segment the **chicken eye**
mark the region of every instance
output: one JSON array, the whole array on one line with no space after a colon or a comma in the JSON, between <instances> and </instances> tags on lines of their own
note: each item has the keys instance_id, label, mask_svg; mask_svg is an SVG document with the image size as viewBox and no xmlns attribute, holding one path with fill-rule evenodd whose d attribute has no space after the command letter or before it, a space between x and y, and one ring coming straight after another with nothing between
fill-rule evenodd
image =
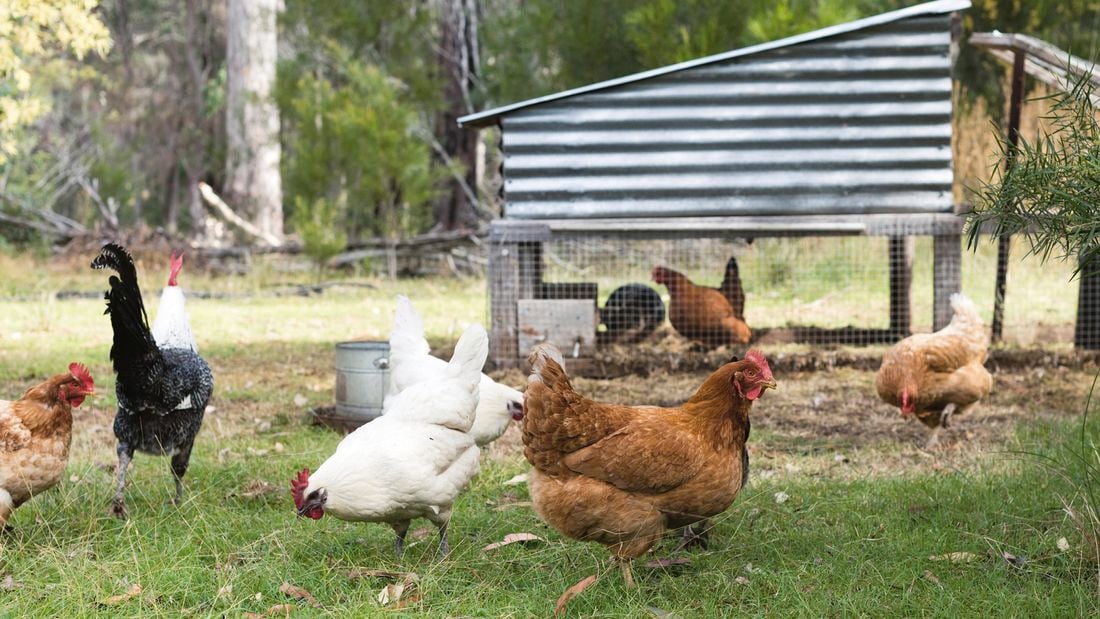
<instances>
[{"instance_id":1,"label":"chicken eye","mask_svg":"<svg viewBox=\"0 0 1100 619\"><path fill-rule=\"evenodd\" d=\"M756 370L752 369L748 369L745 373L748 377L753 377L757 374Z\"/></svg>"}]
</instances>

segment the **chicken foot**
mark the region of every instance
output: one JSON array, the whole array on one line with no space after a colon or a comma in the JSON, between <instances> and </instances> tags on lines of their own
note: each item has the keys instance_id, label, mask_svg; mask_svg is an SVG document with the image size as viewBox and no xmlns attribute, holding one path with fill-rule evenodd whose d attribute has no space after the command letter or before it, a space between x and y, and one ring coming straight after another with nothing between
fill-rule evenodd
<instances>
[{"instance_id":1,"label":"chicken foot","mask_svg":"<svg viewBox=\"0 0 1100 619\"><path fill-rule=\"evenodd\" d=\"M709 521L705 519L693 524L683 527L681 539L675 550L678 551L694 547L698 547L705 550L708 546L710 528Z\"/></svg>"},{"instance_id":2,"label":"chicken foot","mask_svg":"<svg viewBox=\"0 0 1100 619\"><path fill-rule=\"evenodd\" d=\"M126 481L127 470L133 456L133 449L126 444L120 442L117 447L118 463L116 471L117 477L117 481L116 492L113 499L111 508L108 511L108 515L116 518L123 519L127 519L127 512L124 497L124 489Z\"/></svg>"},{"instance_id":3,"label":"chicken foot","mask_svg":"<svg viewBox=\"0 0 1100 619\"><path fill-rule=\"evenodd\" d=\"M636 584L632 574L632 559L621 557L615 557L615 561L619 564L623 575L625 587L629 589L635 588Z\"/></svg>"}]
</instances>

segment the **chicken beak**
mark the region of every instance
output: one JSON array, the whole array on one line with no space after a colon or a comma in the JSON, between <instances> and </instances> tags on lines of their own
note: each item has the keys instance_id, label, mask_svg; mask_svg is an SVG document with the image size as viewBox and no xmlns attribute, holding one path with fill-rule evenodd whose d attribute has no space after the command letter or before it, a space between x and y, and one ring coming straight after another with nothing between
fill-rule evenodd
<instances>
[{"instance_id":1,"label":"chicken beak","mask_svg":"<svg viewBox=\"0 0 1100 619\"><path fill-rule=\"evenodd\" d=\"M762 383L761 386L764 389L768 389L777 390L777 384L774 379L771 379L766 382Z\"/></svg>"}]
</instances>

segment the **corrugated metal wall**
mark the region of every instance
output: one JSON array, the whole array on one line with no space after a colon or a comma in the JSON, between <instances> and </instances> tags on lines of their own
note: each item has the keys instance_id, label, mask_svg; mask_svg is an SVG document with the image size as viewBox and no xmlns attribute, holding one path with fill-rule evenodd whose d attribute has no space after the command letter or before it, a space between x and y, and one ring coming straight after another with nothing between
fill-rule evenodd
<instances>
[{"instance_id":1,"label":"corrugated metal wall","mask_svg":"<svg viewBox=\"0 0 1100 619\"><path fill-rule=\"evenodd\" d=\"M505 217L522 219L805 214L931 213L952 211L950 16L936 15L901 20L886 25L703 66L520 110L504 116Z\"/></svg>"}]
</instances>

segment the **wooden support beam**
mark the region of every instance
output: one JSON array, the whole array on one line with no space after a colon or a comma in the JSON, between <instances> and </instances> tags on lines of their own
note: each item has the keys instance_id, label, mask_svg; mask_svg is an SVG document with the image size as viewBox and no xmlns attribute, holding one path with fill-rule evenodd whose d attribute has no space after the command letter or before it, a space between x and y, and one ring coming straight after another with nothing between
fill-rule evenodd
<instances>
[{"instance_id":1,"label":"wooden support beam","mask_svg":"<svg viewBox=\"0 0 1100 619\"><path fill-rule=\"evenodd\" d=\"M890 331L900 339L908 336L911 332L911 316L910 301L914 245L911 237L903 236L892 236L889 240L890 314Z\"/></svg>"},{"instance_id":2,"label":"wooden support beam","mask_svg":"<svg viewBox=\"0 0 1100 619\"><path fill-rule=\"evenodd\" d=\"M961 236L957 235L941 235L933 237L933 329L938 330L946 326L952 318L952 311L950 305L950 296L961 290Z\"/></svg>"},{"instance_id":3,"label":"wooden support beam","mask_svg":"<svg viewBox=\"0 0 1100 619\"><path fill-rule=\"evenodd\" d=\"M549 228L541 224L502 226L500 220L490 225L489 248L490 346L489 360L495 368L515 367L518 358L526 355L526 351L519 351L517 300L536 298L540 288L543 270L542 257L542 242L551 239Z\"/></svg>"}]
</instances>

